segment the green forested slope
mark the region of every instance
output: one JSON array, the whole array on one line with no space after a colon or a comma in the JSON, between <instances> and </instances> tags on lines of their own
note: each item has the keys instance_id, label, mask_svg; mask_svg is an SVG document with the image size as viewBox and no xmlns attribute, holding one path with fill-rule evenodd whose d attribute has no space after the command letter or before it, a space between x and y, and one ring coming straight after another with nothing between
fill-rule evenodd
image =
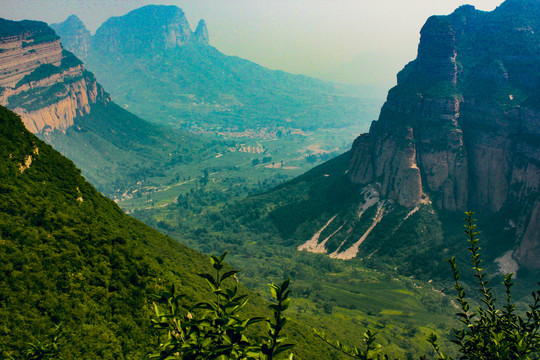
<instances>
[{"instance_id":1,"label":"green forested slope","mask_svg":"<svg viewBox=\"0 0 540 360\"><path fill-rule=\"evenodd\" d=\"M53 324L62 323L71 334L66 342L64 355L68 358L140 358L147 348L150 340L148 294L158 292L164 283L179 281L184 285L182 289L192 301L200 297L201 283L191 270L204 267L207 262L202 255L182 246L124 214L113 202L102 196L83 178L73 164L27 131L17 116L2 107L0 113L0 321L0 344L17 348L29 341L43 338ZM28 164L28 169L21 168L21 164Z\"/></svg>"},{"instance_id":2,"label":"green forested slope","mask_svg":"<svg viewBox=\"0 0 540 360\"><path fill-rule=\"evenodd\" d=\"M75 124L63 133L57 131L44 135L47 141L64 155L76 163L83 171L83 175L102 192L109 196L119 196L129 187L133 188L137 182L153 178L161 178L182 173L182 166L204 158L226 147L215 141L203 139L187 132L158 126L142 119L123 109L112 102L106 104L93 104L91 113L75 119Z\"/></svg>"},{"instance_id":3,"label":"green forested slope","mask_svg":"<svg viewBox=\"0 0 540 360\"><path fill-rule=\"evenodd\" d=\"M18 351L30 342L43 341L53 330L55 324L62 324L65 335L61 341L62 355L65 359L141 359L154 344L155 335L150 328L151 306L151 294L158 294L170 283L176 283L185 297L186 307L208 297L207 287L194 271L209 271L208 258L176 242L123 213L117 205L97 192L80 174L74 164L27 131L17 115L0 106L0 351ZM317 341L309 328L293 321L289 328L292 341L298 344L295 352L302 358L332 358L330 351ZM268 314L260 297L254 295L245 314Z\"/></svg>"}]
</instances>

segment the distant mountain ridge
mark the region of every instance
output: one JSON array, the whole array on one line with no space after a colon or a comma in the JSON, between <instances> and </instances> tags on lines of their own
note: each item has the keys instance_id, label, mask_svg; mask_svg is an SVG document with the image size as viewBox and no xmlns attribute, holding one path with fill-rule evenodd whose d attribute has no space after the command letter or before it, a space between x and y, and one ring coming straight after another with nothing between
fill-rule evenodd
<instances>
[{"instance_id":1,"label":"distant mountain ridge","mask_svg":"<svg viewBox=\"0 0 540 360\"><path fill-rule=\"evenodd\" d=\"M119 102L138 115L155 121L184 127L241 129L268 126L301 127L305 129L349 125L359 120L364 113L359 96L347 87L307 77L268 69L244 59L225 55L208 43L210 38L204 20L199 21L196 31L192 31L183 11L175 6L159 6L151 5L134 10L123 16L111 18L101 25L90 39L88 56L78 50L71 40L80 30L77 24L70 29L69 22L53 25L69 50L81 57Z\"/></svg>"},{"instance_id":2,"label":"distant mountain ridge","mask_svg":"<svg viewBox=\"0 0 540 360\"><path fill-rule=\"evenodd\" d=\"M192 31L183 11L175 6L165 6L150 5L134 10L124 16L111 18L101 25L91 39L91 45L94 51L109 53L140 54L157 49L172 48L188 44L194 44L209 45L209 39L208 32L204 19L199 22L195 32Z\"/></svg>"}]
</instances>

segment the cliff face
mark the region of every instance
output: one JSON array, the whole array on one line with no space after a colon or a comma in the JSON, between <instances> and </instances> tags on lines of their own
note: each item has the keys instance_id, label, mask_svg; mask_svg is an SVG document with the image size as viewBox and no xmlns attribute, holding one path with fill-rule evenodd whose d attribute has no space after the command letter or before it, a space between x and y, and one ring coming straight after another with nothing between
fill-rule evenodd
<instances>
[{"instance_id":1,"label":"cliff face","mask_svg":"<svg viewBox=\"0 0 540 360\"><path fill-rule=\"evenodd\" d=\"M6 106L18 113L29 130L34 133L40 133L51 130L64 130L73 125L75 117L84 115L89 113L91 104L100 103L106 103L110 100L108 96L96 81L93 75L85 70L83 64L72 54L62 49L59 38L45 23L37 22L17 22L0 19L0 105Z\"/></svg>"},{"instance_id":2,"label":"cliff face","mask_svg":"<svg viewBox=\"0 0 540 360\"><path fill-rule=\"evenodd\" d=\"M533 0L508 0L495 10L488 13L475 10L472 6L461 7L450 15L429 18L422 30L417 59L408 64L398 75L398 85L390 91L377 121L373 123L369 133L358 138L352 148L353 156L349 171L351 182L358 184L377 183L383 196L407 207L413 207L429 199L437 208L452 211L472 209L488 213L505 213L507 222L516 228L515 257L522 265L540 269L540 13L540 2Z\"/></svg>"}]
</instances>

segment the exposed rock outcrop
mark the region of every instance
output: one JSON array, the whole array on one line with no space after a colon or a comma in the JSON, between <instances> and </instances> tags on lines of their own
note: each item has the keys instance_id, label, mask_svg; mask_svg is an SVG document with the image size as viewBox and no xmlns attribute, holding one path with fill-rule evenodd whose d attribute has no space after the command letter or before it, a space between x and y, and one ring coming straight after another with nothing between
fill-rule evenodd
<instances>
[{"instance_id":1,"label":"exposed rock outcrop","mask_svg":"<svg viewBox=\"0 0 540 360\"><path fill-rule=\"evenodd\" d=\"M52 64L56 66L60 65L62 57L62 51L58 37L43 23L44 29L35 25L38 22L31 22L34 26L33 30L29 31L24 28L20 28L20 32L13 32L9 33L4 29L10 29L13 25L10 23L16 23L8 20L0 19L0 87L4 88L13 87L24 77L32 72L42 64Z\"/></svg>"},{"instance_id":2,"label":"exposed rock outcrop","mask_svg":"<svg viewBox=\"0 0 540 360\"><path fill-rule=\"evenodd\" d=\"M103 89L96 81L93 75L85 70L84 65L72 54L62 49L59 37L43 22L17 22L0 19L0 105L6 106L18 113L29 130L34 133L40 133L51 130L64 130L73 125L76 117L88 114L93 103L107 103L110 99Z\"/></svg>"},{"instance_id":3,"label":"exposed rock outcrop","mask_svg":"<svg viewBox=\"0 0 540 360\"><path fill-rule=\"evenodd\" d=\"M390 91L377 121L372 124L369 134L362 135L355 141L349 175L352 183L365 184L376 182L381 183L381 195L407 207L414 207L429 198L437 208L452 211L474 209L488 213L504 212L509 220L517 224L514 256L520 264L540 269L540 105L540 2L531 0L509 0L490 13L475 10L472 6L461 7L449 16L431 17L422 29L417 59L408 64L398 75L398 85Z\"/></svg>"},{"instance_id":4,"label":"exposed rock outcrop","mask_svg":"<svg viewBox=\"0 0 540 360\"><path fill-rule=\"evenodd\" d=\"M194 37L197 42L204 44L209 44L209 35L205 20L201 19L198 24L195 32L194 33Z\"/></svg>"}]
</instances>

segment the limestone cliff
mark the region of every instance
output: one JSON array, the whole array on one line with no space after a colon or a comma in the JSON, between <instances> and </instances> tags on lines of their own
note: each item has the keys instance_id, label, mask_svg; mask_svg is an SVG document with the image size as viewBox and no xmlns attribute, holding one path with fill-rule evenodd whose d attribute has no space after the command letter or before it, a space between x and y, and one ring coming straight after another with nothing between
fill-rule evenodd
<instances>
[{"instance_id":1,"label":"limestone cliff","mask_svg":"<svg viewBox=\"0 0 540 360\"><path fill-rule=\"evenodd\" d=\"M505 214L506 222L516 225L516 233L514 257L523 265L533 268L540 268L540 16L540 3L536 0L508 0L492 12L481 12L470 6L462 6L451 15L431 17L422 29L417 59L408 64L398 75L398 85L390 90L378 120L372 124L369 134L362 135L354 143L349 175L352 182L358 184L379 183L382 197L394 200L407 207L413 207L429 199L437 208L452 211L471 209L484 212Z\"/></svg>"},{"instance_id":2,"label":"limestone cliff","mask_svg":"<svg viewBox=\"0 0 540 360\"><path fill-rule=\"evenodd\" d=\"M72 54L62 49L59 38L45 23L32 21L17 22L0 19L0 104L8 107L18 113L22 118L27 128L34 133L40 133L51 130L65 130L74 124L75 117L84 115L89 113L91 104L100 103L106 103L110 100L108 96L97 82L92 74L86 71L83 64Z\"/></svg>"}]
</instances>

